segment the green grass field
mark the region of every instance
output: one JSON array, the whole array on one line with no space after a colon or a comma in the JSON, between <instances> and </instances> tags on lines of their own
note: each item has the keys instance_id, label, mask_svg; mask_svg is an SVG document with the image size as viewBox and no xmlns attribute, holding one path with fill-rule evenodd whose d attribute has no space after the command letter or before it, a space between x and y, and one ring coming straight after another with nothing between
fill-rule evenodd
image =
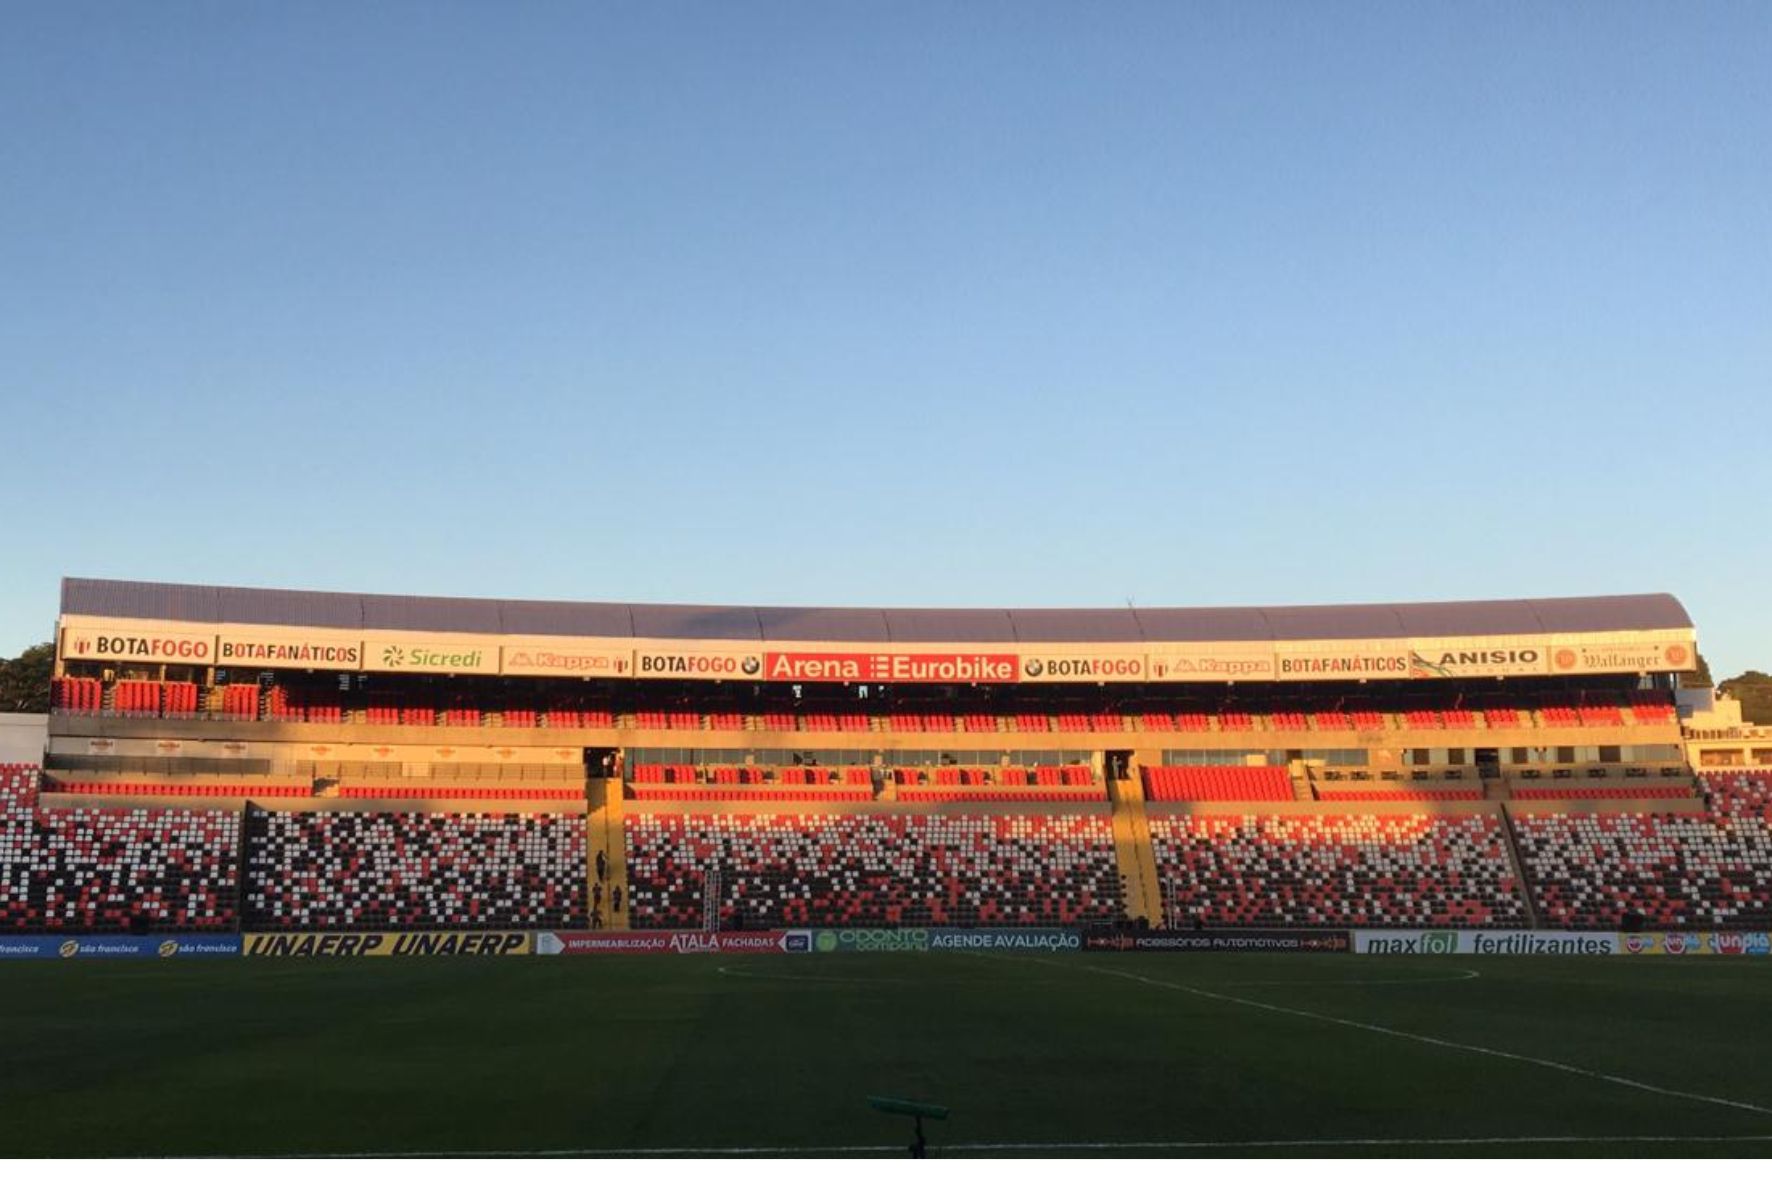
<instances>
[{"instance_id":1,"label":"green grass field","mask_svg":"<svg viewBox=\"0 0 1772 1181\"><path fill-rule=\"evenodd\" d=\"M8 963L0 974L0 1154L563 1153L707 1149L890 1151L910 1138L906 1122L869 1111L864 1097L882 1092L950 1105L952 1119L929 1127L933 1153L1764 1155L1772 1145L1772 1057L1767 1048L1772 961L1138 955L1029 958L905 954L775 957L689 956L444 960Z\"/></svg>"}]
</instances>

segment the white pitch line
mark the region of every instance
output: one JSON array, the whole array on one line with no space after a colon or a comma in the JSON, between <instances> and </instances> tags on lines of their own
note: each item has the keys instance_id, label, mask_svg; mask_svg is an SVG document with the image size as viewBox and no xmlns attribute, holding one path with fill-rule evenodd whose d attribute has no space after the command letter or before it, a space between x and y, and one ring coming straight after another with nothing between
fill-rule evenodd
<instances>
[{"instance_id":1,"label":"white pitch line","mask_svg":"<svg viewBox=\"0 0 1772 1181\"><path fill-rule=\"evenodd\" d=\"M1357 1148L1631 1144L1772 1143L1772 1134L1720 1135L1571 1135L1464 1137L1320 1138L1225 1140L1164 1140L968 1143L930 1146L932 1154L1024 1152ZM518 1158L845 1155L906 1153L906 1145L883 1145L618 1148L590 1148L496 1151L444 1151L356 1152L291 1154L278 1159Z\"/></svg>"},{"instance_id":2,"label":"white pitch line","mask_svg":"<svg viewBox=\"0 0 1772 1181\"><path fill-rule=\"evenodd\" d=\"M1520 1062L1669 1097L1684 1099L1772 1116L1772 1108L1743 1101L1678 1090L1552 1060L1419 1034L1340 1017L1230 995L1108 968L1075 964L1078 970L1116 977L1148 985L1251 1008L1343 1026L1438 1047ZM1073 966L1042 958L1039 962L1054 966Z\"/></svg>"}]
</instances>

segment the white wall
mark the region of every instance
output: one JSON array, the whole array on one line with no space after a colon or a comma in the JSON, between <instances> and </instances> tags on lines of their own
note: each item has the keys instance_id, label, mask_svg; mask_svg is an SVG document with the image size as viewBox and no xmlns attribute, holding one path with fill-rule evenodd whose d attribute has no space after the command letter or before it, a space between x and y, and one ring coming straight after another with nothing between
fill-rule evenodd
<instances>
[{"instance_id":1,"label":"white wall","mask_svg":"<svg viewBox=\"0 0 1772 1181\"><path fill-rule=\"evenodd\" d=\"M0 713L0 763L24 763L41 764L46 747L48 715Z\"/></svg>"}]
</instances>

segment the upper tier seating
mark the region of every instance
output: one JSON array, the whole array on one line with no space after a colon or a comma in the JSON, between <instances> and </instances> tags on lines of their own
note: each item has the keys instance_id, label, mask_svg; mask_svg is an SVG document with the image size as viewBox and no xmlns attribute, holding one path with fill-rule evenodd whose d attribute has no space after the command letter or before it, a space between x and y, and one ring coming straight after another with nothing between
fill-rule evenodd
<instances>
[{"instance_id":1,"label":"upper tier seating","mask_svg":"<svg viewBox=\"0 0 1772 1181\"><path fill-rule=\"evenodd\" d=\"M1157 766L1141 768L1147 799L1158 802L1268 800L1292 800L1296 796L1289 772L1282 767L1216 766Z\"/></svg>"},{"instance_id":2,"label":"upper tier seating","mask_svg":"<svg viewBox=\"0 0 1772 1181\"><path fill-rule=\"evenodd\" d=\"M78 677L53 678L51 696L52 708L58 712L71 713L99 713L103 707L103 683L96 678Z\"/></svg>"},{"instance_id":3,"label":"upper tier seating","mask_svg":"<svg viewBox=\"0 0 1772 1181\"><path fill-rule=\"evenodd\" d=\"M1354 788L1325 787L1315 788L1315 795L1319 800L1327 802L1368 802L1433 803L1455 801L1479 801L1485 797L1481 788L1414 789Z\"/></svg>"},{"instance_id":4,"label":"upper tier seating","mask_svg":"<svg viewBox=\"0 0 1772 1181\"><path fill-rule=\"evenodd\" d=\"M1340 927L1435 926L1525 926L1526 915L1497 818L1485 815L1457 817L1338 815L1282 816L1191 815L1151 817L1152 844L1170 925L1304 925Z\"/></svg>"},{"instance_id":5,"label":"upper tier seating","mask_svg":"<svg viewBox=\"0 0 1772 1181\"><path fill-rule=\"evenodd\" d=\"M1762 817L1624 813L1581 815L1550 813L1513 816L1525 872L1532 883L1541 916L1547 925L1572 928L1616 928L1634 911L1651 927L1767 927L1772 924L1772 831Z\"/></svg>"},{"instance_id":6,"label":"upper tier seating","mask_svg":"<svg viewBox=\"0 0 1772 1181\"><path fill-rule=\"evenodd\" d=\"M721 869L721 923L728 924L741 915L744 926L880 926L1065 925L1105 922L1118 918L1120 892L1111 827L1107 816L711 815L629 814L625 819L631 914L635 926L647 928L692 927L702 924L704 882L711 866Z\"/></svg>"},{"instance_id":7,"label":"upper tier seating","mask_svg":"<svg viewBox=\"0 0 1772 1181\"><path fill-rule=\"evenodd\" d=\"M52 790L69 794L193 798L311 798L315 793L309 784L282 784L250 783L121 781L117 782L69 782L56 784Z\"/></svg>"},{"instance_id":8,"label":"upper tier seating","mask_svg":"<svg viewBox=\"0 0 1772 1181\"><path fill-rule=\"evenodd\" d=\"M1690 786L1683 784L1646 784L1641 785L1543 787L1514 787L1511 793L1513 800L1579 799L1590 800L1661 800L1694 798Z\"/></svg>"},{"instance_id":9,"label":"upper tier seating","mask_svg":"<svg viewBox=\"0 0 1772 1181\"><path fill-rule=\"evenodd\" d=\"M586 854L583 816L550 814L440 813L254 812L248 830L244 919L250 929L306 928L547 927L582 924L586 917Z\"/></svg>"},{"instance_id":10,"label":"upper tier seating","mask_svg":"<svg viewBox=\"0 0 1772 1181\"><path fill-rule=\"evenodd\" d=\"M426 800L456 799L469 800L582 800L585 795L583 787L557 784L540 784L522 786L466 783L454 784L435 783L424 786L402 786L390 783L385 785L357 785L340 787L339 798L354 799Z\"/></svg>"}]
</instances>

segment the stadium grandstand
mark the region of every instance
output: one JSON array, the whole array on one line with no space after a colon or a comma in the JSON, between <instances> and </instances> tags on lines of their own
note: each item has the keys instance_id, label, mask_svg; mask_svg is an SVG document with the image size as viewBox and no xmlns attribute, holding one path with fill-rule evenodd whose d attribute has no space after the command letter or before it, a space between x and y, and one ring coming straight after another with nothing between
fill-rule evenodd
<instances>
[{"instance_id":1,"label":"stadium grandstand","mask_svg":"<svg viewBox=\"0 0 1772 1181\"><path fill-rule=\"evenodd\" d=\"M1772 738L1717 737L1734 761L1691 754L1692 719L1723 703L1682 701L1677 675L1696 668L1694 625L1670 595L1338 607L1072 610L795 609L418 598L67 579L62 587L51 717L43 757L0 767L1 920L9 931L1011 926L1765 927L1771 917Z\"/></svg>"}]
</instances>

